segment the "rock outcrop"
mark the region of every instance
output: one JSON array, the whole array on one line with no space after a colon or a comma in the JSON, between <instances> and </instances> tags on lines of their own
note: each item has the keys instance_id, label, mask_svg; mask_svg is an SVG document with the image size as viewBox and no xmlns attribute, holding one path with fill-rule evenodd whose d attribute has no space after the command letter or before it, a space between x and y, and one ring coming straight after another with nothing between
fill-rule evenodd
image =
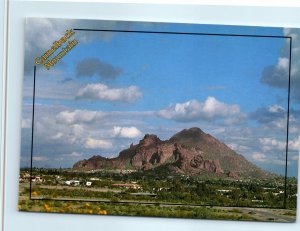
<instances>
[{"instance_id":1,"label":"rock outcrop","mask_svg":"<svg viewBox=\"0 0 300 231\"><path fill-rule=\"evenodd\" d=\"M158 167L163 168L167 168L173 172L191 175L197 175L205 173L228 176L237 179L242 176L253 177L268 177L270 174L257 167L235 152L226 145L210 135L205 133L200 128L185 129L171 137L169 140L162 141L156 135L148 134L137 144L130 144L129 148L120 152L118 157L109 159L101 156L94 156L87 160L82 160L74 164L73 169L95 169L142 170L147 171Z\"/></svg>"}]
</instances>

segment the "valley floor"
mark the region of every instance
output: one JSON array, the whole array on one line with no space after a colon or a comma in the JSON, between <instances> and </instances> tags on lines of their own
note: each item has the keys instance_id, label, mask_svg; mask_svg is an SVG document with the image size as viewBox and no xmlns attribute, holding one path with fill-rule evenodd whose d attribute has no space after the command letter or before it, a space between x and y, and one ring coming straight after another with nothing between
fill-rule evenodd
<instances>
[{"instance_id":1,"label":"valley floor","mask_svg":"<svg viewBox=\"0 0 300 231\"><path fill-rule=\"evenodd\" d=\"M286 222L294 222L296 218L297 192L297 179L279 177L270 179L248 178L241 179L221 178L214 178L210 176L190 176L181 174L175 175L168 175L163 172L131 172L121 173L117 171L79 171L71 169L34 169L30 171L25 169L20 172L19 185L19 210L33 212L64 213L134 216L177 218L184 218L255 221Z\"/></svg>"},{"instance_id":2,"label":"valley floor","mask_svg":"<svg viewBox=\"0 0 300 231\"><path fill-rule=\"evenodd\" d=\"M264 221L277 222L295 222L296 218L296 209L277 209L261 208L239 207L206 206L196 205L183 205L179 203L172 203L162 202L158 203L154 201L145 201L141 200L137 201L132 200L102 199L94 197L76 197L76 202L71 196L61 196L57 195L54 200L40 195L35 191L33 191L31 200L24 192L28 192L29 188L28 184L20 184L19 211L38 212L63 213L87 214L110 215L158 217L179 218L190 218L224 220ZM66 186L40 186L41 188L49 190L57 188L68 191L76 191L76 188L69 188ZM107 189L91 189L89 190L96 192L107 191ZM120 191L115 190L115 194Z\"/></svg>"}]
</instances>

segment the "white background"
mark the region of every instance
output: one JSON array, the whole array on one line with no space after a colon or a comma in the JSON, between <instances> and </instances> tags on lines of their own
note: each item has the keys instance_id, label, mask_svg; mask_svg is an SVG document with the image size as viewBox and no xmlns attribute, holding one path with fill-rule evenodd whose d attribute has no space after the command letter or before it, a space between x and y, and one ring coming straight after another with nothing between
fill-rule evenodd
<instances>
[{"instance_id":1,"label":"white background","mask_svg":"<svg viewBox=\"0 0 300 231\"><path fill-rule=\"evenodd\" d=\"M7 125L6 134L7 143L5 153L6 159L4 172L2 167L1 172L4 176L5 182L0 181L4 196L3 231L56 231L65 230L80 231L87 230L91 231L98 230L118 230L127 231L138 230L149 231L170 230L174 231L181 230L199 230L246 231L250 230L263 231L281 231L285 229L291 231L300 230L300 223L299 218L297 223L291 224L260 222L243 222L202 220L155 218L128 217L56 214L26 213L17 211L18 178L20 151L21 110L24 46L24 17L46 17L69 18L120 20L147 21L178 22L212 24L274 26L281 27L300 27L300 8L273 7L235 6L218 6L218 4L235 4L240 1L195 1L181 1L189 4L148 4L149 0L137 1L147 4L87 3L75 3L15 0L10 2L9 23L10 21L8 46L9 52L8 80L6 84L8 93L7 98L8 104L5 121ZM280 5L280 1L273 0L259 1L244 1L240 0L241 4L251 5L272 4L276 6ZM216 6L192 5L196 2L212 2ZM285 1L285 5L294 6L297 1ZM2 33L0 39L0 54L4 53L2 47ZM152 0L152 2L171 2L164 0ZM1 17L4 9L0 2ZM3 28L0 22L0 34ZM0 58L0 74L2 63ZM118 2L127 2L124 0ZM175 0L173 2L181 2Z\"/></svg>"},{"instance_id":2,"label":"white background","mask_svg":"<svg viewBox=\"0 0 300 231\"><path fill-rule=\"evenodd\" d=\"M5 2L1 0L0 1L0 78L0 128L0 186L0 197L1 195L0 202L0 216L2 213L2 187L3 189L2 182L2 173L3 167L2 169L3 161L3 140L4 136L3 135L3 123L4 123L3 119L3 115L4 109L3 111L4 105L3 97L4 78L4 53L5 55L4 48L4 38L5 34L4 32L6 15L5 12ZM0 218L0 228L2 223L1 215Z\"/></svg>"}]
</instances>

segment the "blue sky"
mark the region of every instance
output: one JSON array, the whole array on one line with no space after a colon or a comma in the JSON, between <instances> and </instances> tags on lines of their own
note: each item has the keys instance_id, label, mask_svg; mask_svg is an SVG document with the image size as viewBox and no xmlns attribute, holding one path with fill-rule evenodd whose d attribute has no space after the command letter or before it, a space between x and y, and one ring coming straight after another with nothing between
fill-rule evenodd
<instances>
[{"instance_id":1,"label":"blue sky","mask_svg":"<svg viewBox=\"0 0 300 231\"><path fill-rule=\"evenodd\" d=\"M117 156L119 151L127 147L131 143L136 143L147 133L155 133L162 139L167 139L182 129L196 126L213 135L262 168L284 174L286 129L287 87L288 60L286 51L287 38L266 38L196 35L127 33L121 32L98 32L76 31L74 38L78 40L78 45L65 56L61 62L48 71L41 66L37 67L36 94L34 161L34 166L69 167L79 159L88 158L94 155ZM108 22L82 20L73 20L27 19L26 37L27 41L25 66L22 147L21 165L26 166L28 159L32 89L32 60L50 48L51 42L61 37L66 29L77 28L117 29L174 32L223 33L263 35L286 35L291 32L282 28L268 28L148 23ZM298 96L292 86L292 110L290 124L289 174L295 176L297 172L299 142L299 111ZM295 65L293 69L293 81L298 82L299 72ZM43 32L49 35L46 40Z\"/></svg>"}]
</instances>

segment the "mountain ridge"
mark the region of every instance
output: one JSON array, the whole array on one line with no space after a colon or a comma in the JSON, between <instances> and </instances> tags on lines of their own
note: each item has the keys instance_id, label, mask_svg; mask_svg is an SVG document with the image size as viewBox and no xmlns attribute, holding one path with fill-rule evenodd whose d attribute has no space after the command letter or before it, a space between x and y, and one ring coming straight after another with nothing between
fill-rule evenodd
<instances>
[{"instance_id":1,"label":"mountain ridge","mask_svg":"<svg viewBox=\"0 0 300 231\"><path fill-rule=\"evenodd\" d=\"M211 135L206 133L199 128L193 127L194 128L185 129L175 134L169 140L161 140L156 134L147 134L140 140L138 144L131 144L128 148L121 151L118 157L109 159L98 155L77 162L73 165L73 169L89 170L96 169L139 170L145 171L150 170L155 170L158 166L161 170L165 168L170 172L176 174L199 175L207 173L216 176L226 176L234 178L247 177L269 178L273 175L261 169L246 159L244 156L237 153L225 144L221 142Z\"/></svg>"}]
</instances>

